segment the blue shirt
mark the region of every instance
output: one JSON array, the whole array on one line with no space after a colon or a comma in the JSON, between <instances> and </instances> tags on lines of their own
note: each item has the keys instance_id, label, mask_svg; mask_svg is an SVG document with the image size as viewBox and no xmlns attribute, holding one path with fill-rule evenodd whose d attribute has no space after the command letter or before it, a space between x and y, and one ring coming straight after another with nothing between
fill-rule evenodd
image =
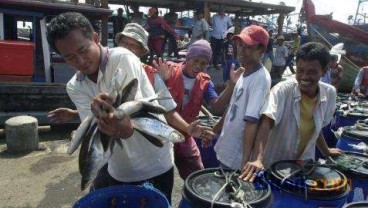
<instances>
[{"instance_id":1,"label":"blue shirt","mask_svg":"<svg viewBox=\"0 0 368 208\"><path fill-rule=\"evenodd\" d=\"M331 72L329 68L328 68L326 73L325 74L321 79L320 81L325 82L323 83L331 84Z\"/></svg>"},{"instance_id":2,"label":"blue shirt","mask_svg":"<svg viewBox=\"0 0 368 208\"><path fill-rule=\"evenodd\" d=\"M208 103L209 103L210 100L215 99L219 97L216 91L215 92L215 88L214 85L212 81L210 81L207 87L207 91L206 89L204 93L204 98L207 104Z\"/></svg>"}]
</instances>

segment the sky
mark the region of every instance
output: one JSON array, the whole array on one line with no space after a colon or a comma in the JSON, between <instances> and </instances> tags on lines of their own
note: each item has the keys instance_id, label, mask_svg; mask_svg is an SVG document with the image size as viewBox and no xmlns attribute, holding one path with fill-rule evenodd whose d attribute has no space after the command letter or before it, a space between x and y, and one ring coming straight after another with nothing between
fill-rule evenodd
<instances>
[{"instance_id":1,"label":"sky","mask_svg":"<svg viewBox=\"0 0 368 208\"><path fill-rule=\"evenodd\" d=\"M348 23L348 16L351 15L355 16L359 0L312 0L315 6L316 10L316 14L329 14L333 11L333 19L337 20L344 23ZM292 6L296 7L296 8L295 12L299 12L303 1L304 0L253 0L253 2L261 2L274 4L278 4L282 1L288 6ZM368 1L365 2L360 4L360 10L359 8L360 13L367 13L368 16Z\"/></svg>"},{"instance_id":2,"label":"sky","mask_svg":"<svg viewBox=\"0 0 368 208\"><path fill-rule=\"evenodd\" d=\"M359 0L312 0L315 6L317 14L329 14L333 11L333 19L344 23L348 23L348 16L351 15L355 16ZM295 11L290 14L299 13L303 0L252 0L254 2L261 2L273 4L278 4L282 1L288 6L292 6L295 7ZM365 2L360 4L360 10L359 8L360 13L368 13L368 0ZM115 10L121 6L116 5L111 5L110 8ZM297 15L295 15L295 20L291 19L295 25L297 22ZM140 10L144 12L148 9L142 7Z\"/></svg>"}]
</instances>

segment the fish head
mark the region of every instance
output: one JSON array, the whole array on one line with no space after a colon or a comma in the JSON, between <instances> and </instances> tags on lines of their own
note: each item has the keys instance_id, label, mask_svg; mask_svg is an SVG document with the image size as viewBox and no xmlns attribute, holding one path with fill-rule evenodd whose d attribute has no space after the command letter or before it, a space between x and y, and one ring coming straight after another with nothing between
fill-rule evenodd
<instances>
[{"instance_id":1,"label":"fish head","mask_svg":"<svg viewBox=\"0 0 368 208\"><path fill-rule=\"evenodd\" d=\"M171 133L170 134L169 140L174 143L181 142L183 142L185 139L184 135L177 131L174 131Z\"/></svg>"},{"instance_id":2,"label":"fish head","mask_svg":"<svg viewBox=\"0 0 368 208\"><path fill-rule=\"evenodd\" d=\"M111 84L111 92L109 94L114 97L117 97L118 93L122 91L125 80L127 76L127 74L123 75L122 71L119 67L118 69L116 69L112 77Z\"/></svg>"}]
</instances>

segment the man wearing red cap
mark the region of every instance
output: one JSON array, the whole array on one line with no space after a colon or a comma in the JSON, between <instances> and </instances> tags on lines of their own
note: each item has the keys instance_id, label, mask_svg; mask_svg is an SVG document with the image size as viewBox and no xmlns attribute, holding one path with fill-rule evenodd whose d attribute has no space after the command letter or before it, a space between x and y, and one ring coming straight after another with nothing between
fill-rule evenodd
<instances>
[{"instance_id":1,"label":"man wearing red cap","mask_svg":"<svg viewBox=\"0 0 368 208\"><path fill-rule=\"evenodd\" d=\"M221 167L236 170L242 170L245 165L249 160L255 137L260 116L261 108L268 96L271 83L271 78L266 68L262 65L261 58L267 47L269 36L266 30L261 27L255 25L251 25L243 29L239 35L234 35L233 40L237 49L237 56L242 68L244 68L244 72L237 81L231 98L230 105L226 114L223 118L223 127L217 143L215 149Z\"/></svg>"}]
</instances>

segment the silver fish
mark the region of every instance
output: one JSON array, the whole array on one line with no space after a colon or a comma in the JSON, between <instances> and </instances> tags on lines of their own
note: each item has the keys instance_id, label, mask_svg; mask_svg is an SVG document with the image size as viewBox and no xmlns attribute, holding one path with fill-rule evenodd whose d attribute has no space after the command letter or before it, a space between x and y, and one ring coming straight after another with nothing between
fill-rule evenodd
<instances>
[{"instance_id":1,"label":"silver fish","mask_svg":"<svg viewBox=\"0 0 368 208\"><path fill-rule=\"evenodd\" d=\"M163 122L157 119L146 117L139 117L135 118L132 118L131 120L134 128L140 132L153 136L153 137L158 139L162 142L182 142L186 139L185 138L180 132Z\"/></svg>"},{"instance_id":2,"label":"silver fish","mask_svg":"<svg viewBox=\"0 0 368 208\"><path fill-rule=\"evenodd\" d=\"M129 116L142 110L145 111L162 114L167 112L167 110L163 107L159 105L156 105L150 102L148 102L144 100L139 100L135 101L132 101L126 102L121 105L115 110L114 115L117 117L115 118L121 119L125 116ZM157 98L153 100L165 99L167 98Z\"/></svg>"},{"instance_id":3,"label":"silver fish","mask_svg":"<svg viewBox=\"0 0 368 208\"><path fill-rule=\"evenodd\" d=\"M92 125L92 121L94 120L92 116L87 116L79 126L72 136L67 152L69 155L73 154L77 148L78 148L82 141L88 134L87 134L90 129Z\"/></svg>"},{"instance_id":4,"label":"silver fish","mask_svg":"<svg viewBox=\"0 0 368 208\"><path fill-rule=\"evenodd\" d=\"M72 154L81 142L82 143L79 156L79 164L80 174L82 175L81 188L83 190L95 179L100 169L108 160L114 148L114 144L117 143L122 147L121 139L113 139L102 133L98 130L97 122L95 118L92 116L85 119L77 131L79 133L75 135L72 144L68 153ZM138 81L134 78L117 96L113 107L119 106L114 112L118 117L129 116L140 111L146 111L158 113L167 113L166 109L159 105L155 105L150 102L159 99L167 99L165 98L159 98L159 92L157 95L139 100L133 101L138 87ZM150 131L146 134L142 133L151 143L157 146L163 146L162 141L153 136L155 134ZM166 129L161 128L164 132Z\"/></svg>"},{"instance_id":5,"label":"silver fish","mask_svg":"<svg viewBox=\"0 0 368 208\"><path fill-rule=\"evenodd\" d=\"M96 127L95 130L92 135L92 136L82 142L82 144L79 159L79 170L82 177L81 184L81 190L83 190L89 186L96 177L98 173L102 166L106 164L109 157L109 153L105 152L103 145L101 141L101 137L100 133Z\"/></svg>"},{"instance_id":6,"label":"silver fish","mask_svg":"<svg viewBox=\"0 0 368 208\"><path fill-rule=\"evenodd\" d=\"M86 136L91 136L92 132L88 134L87 135L88 131L93 131L92 126L97 122L93 115L89 115L91 116L87 116L79 126L73 135L67 151L69 155L73 154L75 151L80 145L83 140ZM118 106L122 103L133 100L137 91L138 86L138 82L137 79L133 79L122 91L122 92L118 94L115 102L114 107ZM115 79L119 79L116 76ZM120 86L116 88L120 89Z\"/></svg>"}]
</instances>

